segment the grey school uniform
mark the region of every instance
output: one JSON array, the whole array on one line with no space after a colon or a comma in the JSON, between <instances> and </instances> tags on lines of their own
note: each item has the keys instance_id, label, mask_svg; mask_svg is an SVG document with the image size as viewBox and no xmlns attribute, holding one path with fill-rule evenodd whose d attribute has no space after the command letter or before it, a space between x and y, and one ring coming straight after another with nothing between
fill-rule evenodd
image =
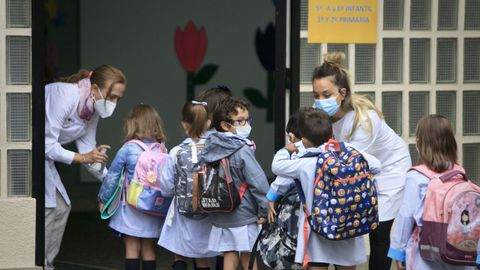
<instances>
[{"instance_id":1,"label":"grey school uniform","mask_svg":"<svg viewBox=\"0 0 480 270\"><path fill-rule=\"evenodd\" d=\"M212 225L211 221L209 217L200 220L188 218L178 213L175 207L175 200L173 200L167 215L158 244L172 252L179 255L192 258L204 258L217 256L218 252L212 252L207 248ZM180 148L178 145L170 151L168 160L162 172L161 181L162 192L167 196L174 196L175 169L176 155ZM184 144L189 144L193 142L189 137L181 143ZM204 139L196 143L203 144Z\"/></svg>"},{"instance_id":2,"label":"grey school uniform","mask_svg":"<svg viewBox=\"0 0 480 270\"><path fill-rule=\"evenodd\" d=\"M310 232L310 226L308 226L308 250L309 262L326 263L344 266L353 266L366 262L366 255L364 237L358 237L350 239L335 241L328 240L318 234ZM290 155L286 149L282 149L277 152L272 163L272 169L273 173L279 176L297 179L301 182L302 188L306 198L307 209L311 209L313 200L313 189L315 178L315 172L317 157L312 157L290 160ZM305 249L303 227L303 223L305 216L304 211L300 211L299 222L299 235L297 241L297 247L295 261L299 263L304 263ZM363 153L372 171L378 171L381 165L379 161L373 157ZM304 152L320 152L326 147L323 145L317 148L309 148Z\"/></svg>"},{"instance_id":3,"label":"grey school uniform","mask_svg":"<svg viewBox=\"0 0 480 270\"><path fill-rule=\"evenodd\" d=\"M115 213L111 218L109 225L111 228L120 233L131 236L145 238L158 238L162 229L164 218L156 216L148 215L139 211L127 203L125 203L120 205ZM144 151L136 143L125 143L117 153L101 186L98 197L101 202L105 203L111 197L118 183L121 173L124 167L127 175L127 181L131 181L139 155ZM142 141L148 146L154 141L149 140ZM125 185L124 187L122 192L125 192Z\"/></svg>"},{"instance_id":4,"label":"grey school uniform","mask_svg":"<svg viewBox=\"0 0 480 270\"><path fill-rule=\"evenodd\" d=\"M213 162L229 156L231 173L235 186L239 189L243 181L246 181L248 186L240 204L235 210L229 213L214 213L210 214L213 226L209 242L209 249L220 252L233 251L237 251L242 252L251 250L256 239L260 231L260 227L257 223L259 217L267 217L267 202L266 197L269 187L267 179L263 170L254 157L254 151L248 141L228 132L224 133L217 132L209 135L206 142L200 158L207 162Z\"/></svg>"}]
</instances>

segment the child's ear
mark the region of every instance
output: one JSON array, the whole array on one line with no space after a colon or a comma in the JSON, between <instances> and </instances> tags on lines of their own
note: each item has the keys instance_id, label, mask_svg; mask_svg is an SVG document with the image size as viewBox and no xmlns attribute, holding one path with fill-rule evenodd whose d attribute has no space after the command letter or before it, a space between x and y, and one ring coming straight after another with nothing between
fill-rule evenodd
<instances>
[{"instance_id":1,"label":"child's ear","mask_svg":"<svg viewBox=\"0 0 480 270\"><path fill-rule=\"evenodd\" d=\"M188 130L189 126L189 124L183 121L182 120L181 124L183 128L185 131Z\"/></svg>"},{"instance_id":2,"label":"child's ear","mask_svg":"<svg viewBox=\"0 0 480 270\"><path fill-rule=\"evenodd\" d=\"M230 124L224 121L221 121L220 125L224 133L225 132L232 131L229 129L231 129L230 125L228 125Z\"/></svg>"},{"instance_id":3,"label":"child's ear","mask_svg":"<svg viewBox=\"0 0 480 270\"><path fill-rule=\"evenodd\" d=\"M296 142L296 138L294 134L290 132L287 133L288 139L291 143L295 143Z\"/></svg>"}]
</instances>

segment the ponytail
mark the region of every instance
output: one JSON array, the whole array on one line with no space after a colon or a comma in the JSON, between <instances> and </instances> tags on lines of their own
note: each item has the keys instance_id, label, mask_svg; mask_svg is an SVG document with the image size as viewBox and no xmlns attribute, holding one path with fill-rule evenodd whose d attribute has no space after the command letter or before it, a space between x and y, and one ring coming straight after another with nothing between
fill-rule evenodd
<instances>
[{"instance_id":1,"label":"ponytail","mask_svg":"<svg viewBox=\"0 0 480 270\"><path fill-rule=\"evenodd\" d=\"M72 83L77 83L81 80L88 77L90 72L89 71L85 69L82 69L78 71L78 72L66 77L62 77L58 80L59 82Z\"/></svg>"},{"instance_id":2,"label":"ponytail","mask_svg":"<svg viewBox=\"0 0 480 270\"><path fill-rule=\"evenodd\" d=\"M184 106L182 110L182 122L188 123L188 128L187 132L188 136L194 139L200 139L207 129L207 124L209 119L208 115L207 104L204 102L199 102L193 101L191 102L187 102Z\"/></svg>"}]
</instances>

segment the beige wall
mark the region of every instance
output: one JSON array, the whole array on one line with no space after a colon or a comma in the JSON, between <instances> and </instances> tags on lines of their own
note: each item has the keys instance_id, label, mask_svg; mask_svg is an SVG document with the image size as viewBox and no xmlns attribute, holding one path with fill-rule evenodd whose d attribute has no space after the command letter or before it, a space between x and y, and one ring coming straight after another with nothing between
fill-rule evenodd
<instances>
[{"instance_id":1,"label":"beige wall","mask_svg":"<svg viewBox=\"0 0 480 270\"><path fill-rule=\"evenodd\" d=\"M0 227L1 231L0 236L0 269L42 269L40 268L35 268L35 212L36 201L32 198L11 198L7 199L0 199Z\"/></svg>"}]
</instances>

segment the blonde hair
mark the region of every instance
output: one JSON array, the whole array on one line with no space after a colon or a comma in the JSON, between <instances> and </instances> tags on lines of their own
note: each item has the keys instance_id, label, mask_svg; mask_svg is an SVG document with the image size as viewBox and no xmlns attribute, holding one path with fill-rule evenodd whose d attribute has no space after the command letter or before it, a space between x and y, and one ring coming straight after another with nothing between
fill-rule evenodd
<instances>
[{"instance_id":1,"label":"blonde hair","mask_svg":"<svg viewBox=\"0 0 480 270\"><path fill-rule=\"evenodd\" d=\"M182 112L182 122L188 123L188 128L187 132L188 136L194 139L200 139L207 129L207 125L209 118L208 109L207 105L200 104L191 102L187 102L183 107Z\"/></svg>"},{"instance_id":2,"label":"blonde hair","mask_svg":"<svg viewBox=\"0 0 480 270\"><path fill-rule=\"evenodd\" d=\"M351 132L348 134L346 139L350 139L353 135L358 125L365 129L372 136L372 121L367 111L371 110L375 111L380 118L383 119L383 113L366 97L352 92L350 76L349 72L344 68L342 66L346 56L343 52L332 52L323 55L324 61L321 66L315 67L312 78L312 84L315 79L329 78L335 85L341 89L344 88L346 91L344 99L341 105L342 110L346 112L353 110L354 112L354 119Z\"/></svg>"},{"instance_id":3,"label":"blonde hair","mask_svg":"<svg viewBox=\"0 0 480 270\"><path fill-rule=\"evenodd\" d=\"M82 69L77 72L69 76L60 78L59 82L73 83L77 83L81 80L90 76L90 80L91 84L95 84L102 88L109 87L107 93L106 97L109 96L115 84L118 83L126 85L127 81L125 75L118 69L112 66L104 64L90 72L86 69Z\"/></svg>"},{"instance_id":4,"label":"blonde hair","mask_svg":"<svg viewBox=\"0 0 480 270\"><path fill-rule=\"evenodd\" d=\"M161 143L166 141L166 136L163 129L163 123L161 118L157 111L151 106L146 104L138 104L132 108L128 115L124 125L125 141L128 141L134 139L142 140L145 139L152 139L157 141Z\"/></svg>"},{"instance_id":5,"label":"blonde hair","mask_svg":"<svg viewBox=\"0 0 480 270\"><path fill-rule=\"evenodd\" d=\"M443 116L434 114L425 116L418 122L416 129L417 148L419 153L419 162L425 165L430 169L436 172L444 172L456 163L457 163L457 145L452 127L447 118Z\"/></svg>"}]
</instances>

